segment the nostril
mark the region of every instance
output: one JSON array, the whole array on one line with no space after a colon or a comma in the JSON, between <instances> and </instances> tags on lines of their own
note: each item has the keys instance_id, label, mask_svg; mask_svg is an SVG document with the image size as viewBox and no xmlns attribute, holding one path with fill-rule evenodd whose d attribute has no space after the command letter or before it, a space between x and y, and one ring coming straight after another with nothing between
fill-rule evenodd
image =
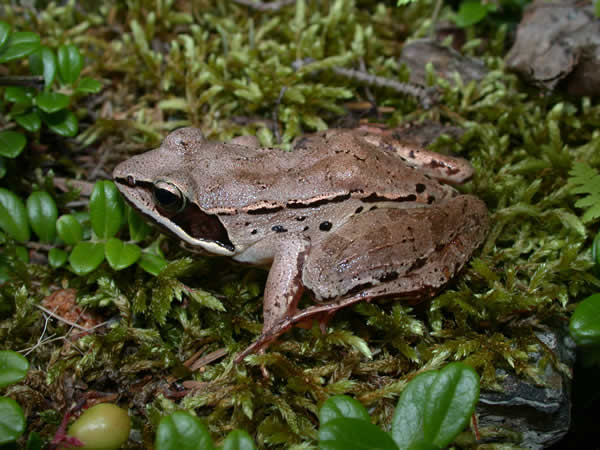
<instances>
[{"instance_id":1,"label":"nostril","mask_svg":"<svg viewBox=\"0 0 600 450\"><path fill-rule=\"evenodd\" d=\"M127 175L127 183L130 187L134 187L135 185L135 181L133 177L134 176L129 175L128 177Z\"/></svg>"}]
</instances>

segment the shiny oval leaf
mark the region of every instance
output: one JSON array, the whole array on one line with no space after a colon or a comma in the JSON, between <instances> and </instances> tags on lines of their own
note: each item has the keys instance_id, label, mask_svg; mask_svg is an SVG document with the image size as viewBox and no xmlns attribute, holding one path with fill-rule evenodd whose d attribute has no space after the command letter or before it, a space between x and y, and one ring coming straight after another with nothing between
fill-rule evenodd
<instances>
[{"instance_id":1,"label":"shiny oval leaf","mask_svg":"<svg viewBox=\"0 0 600 450\"><path fill-rule=\"evenodd\" d=\"M222 450L255 450L256 448L254 442L248 433L242 430L237 429L232 431L228 434L221 447Z\"/></svg>"},{"instance_id":2,"label":"shiny oval leaf","mask_svg":"<svg viewBox=\"0 0 600 450\"><path fill-rule=\"evenodd\" d=\"M10 34L11 28L9 24L3 21L0 21L0 54L3 50L3 47L7 44Z\"/></svg>"},{"instance_id":3,"label":"shiny oval leaf","mask_svg":"<svg viewBox=\"0 0 600 450\"><path fill-rule=\"evenodd\" d=\"M59 76L63 84L72 84L78 79L83 65L83 59L79 50L75 45L71 44L61 46L58 50L58 70Z\"/></svg>"},{"instance_id":4,"label":"shiny oval leaf","mask_svg":"<svg viewBox=\"0 0 600 450\"><path fill-rule=\"evenodd\" d=\"M458 12L456 13L455 20L456 25L463 28L473 25L477 23L487 16L488 12L488 6L479 0L463 0L460 4Z\"/></svg>"},{"instance_id":5,"label":"shiny oval leaf","mask_svg":"<svg viewBox=\"0 0 600 450\"><path fill-rule=\"evenodd\" d=\"M331 420L339 418L352 418L364 420L370 423L371 419L367 411L361 403L351 397L344 395L339 395L328 398L321 407L319 413L319 420L321 427Z\"/></svg>"},{"instance_id":6,"label":"shiny oval leaf","mask_svg":"<svg viewBox=\"0 0 600 450\"><path fill-rule=\"evenodd\" d=\"M20 242L27 242L30 238L30 229L25 206L22 200L12 192L4 188L0 188L0 228L6 232L10 236L14 239Z\"/></svg>"},{"instance_id":7,"label":"shiny oval leaf","mask_svg":"<svg viewBox=\"0 0 600 450\"><path fill-rule=\"evenodd\" d=\"M427 393L427 398L424 410L424 418L423 427L426 441L443 448L450 444L459 433L464 429L473 413L479 397L479 377L475 370L465 364L456 362L449 364L440 370Z\"/></svg>"},{"instance_id":8,"label":"shiny oval leaf","mask_svg":"<svg viewBox=\"0 0 600 450\"><path fill-rule=\"evenodd\" d=\"M33 105L31 93L23 87L19 86L7 86L4 91L4 99L8 102L29 106Z\"/></svg>"},{"instance_id":9,"label":"shiny oval leaf","mask_svg":"<svg viewBox=\"0 0 600 450\"><path fill-rule=\"evenodd\" d=\"M25 377L29 368L29 363L27 359L19 353L9 350L0 351L0 389L18 382Z\"/></svg>"},{"instance_id":10,"label":"shiny oval leaf","mask_svg":"<svg viewBox=\"0 0 600 450\"><path fill-rule=\"evenodd\" d=\"M27 131L34 133L39 131L41 127L41 119L39 115L36 111L31 111L31 112L14 117L16 122Z\"/></svg>"},{"instance_id":11,"label":"shiny oval leaf","mask_svg":"<svg viewBox=\"0 0 600 450\"><path fill-rule=\"evenodd\" d=\"M321 425L319 431L319 448L322 450L371 450L375 449L382 450L399 450L391 437L379 427L361 419L343 417L330 420L325 425Z\"/></svg>"},{"instance_id":12,"label":"shiny oval leaf","mask_svg":"<svg viewBox=\"0 0 600 450\"><path fill-rule=\"evenodd\" d=\"M141 249L136 244L126 243L116 238L110 238L105 244L105 257L110 266L115 270L121 270L135 263L141 257Z\"/></svg>"},{"instance_id":13,"label":"shiny oval leaf","mask_svg":"<svg viewBox=\"0 0 600 450\"><path fill-rule=\"evenodd\" d=\"M43 75L45 87L47 88L51 85L55 78L57 70L57 59L53 50L45 46L41 46L39 50L31 54L29 58L30 69L34 75Z\"/></svg>"},{"instance_id":14,"label":"shiny oval leaf","mask_svg":"<svg viewBox=\"0 0 600 450\"><path fill-rule=\"evenodd\" d=\"M213 442L205 425L197 418L183 411L178 411L162 418L159 424L155 440L155 446L157 450L191 450L196 449L211 450L215 449Z\"/></svg>"},{"instance_id":15,"label":"shiny oval leaf","mask_svg":"<svg viewBox=\"0 0 600 450\"><path fill-rule=\"evenodd\" d=\"M87 77L83 77L77 85L76 92L87 93L91 94L100 92L102 88L102 84L100 81Z\"/></svg>"},{"instance_id":16,"label":"shiny oval leaf","mask_svg":"<svg viewBox=\"0 0 600 450\"><path fill-rule=\"evenodd\" d=\"M121 226L124 216L124 204L120 194L112 181L105 180L96 182L91 195L89 204L90 218L93 231L100 239L107 239L115 236Z\"/></svg>"},{"instance_id":17,"label":"shiny oval leaf","mask_svg":"<svg viewBox=\"0 0 600 450\"><path fill-rule=\"evenodd\" d=\"M569 326L570 332L577 345L584 346L600 346L600 294L593 294L582 301L578 304L570 320Z\"/></svg>"},{"instance_id":18,"label":"shiny oval leaf","mask_svg":"<svg viewBox=\"0 0 600 450\"><path fill-rule=\"evenodd\" d=\"M83 232L81 224L77 221L75 217L69 214L61 216L57 221L56 224L58 235L67 245L74 245L81 241L83 236Z\"/></svg>"},{"instance_id":19,"label":"shiny oval leaf","mask_svg":"<svg viewBox=\"0 0 600 450\"><path fill-rule=\"evenodd\" d=\"M10 130L0 131L0 155L9 158L15 158L21 153L25 146L27 141L25 137L22 133Z\"/></svg>"},{"instance_id":20,"label":"shiny oval leaf","mask_svg":"<svg viewBox=\"0 0 600 450\"><path fill-rule=\"evenodd\" d=\"M69 257L69 262L74 272L78 275L84 275L89 273L96 269L101 264L104 259L104 246L102 243L82 242L78 242L73 249Z\"/></svg>"},{"instance_id":21,"label":"shiny oval leaf","mask_svg":"<svg viewBox=\"0 0 600 450\"><path fill-rule=\"evenodd\" d=\"M137 264L144 270L150 274L155 276L159 275L168 263L164 257L146 252L142 252L141 256Z\"/></svg>"},{"instance_id":22,"label":"shiny oval leaf","mask_svg":"<svg viewBox=\"0 0 600 450\"><path fill-rule=\"evenodd\" d=\"M69 105L70 97L64 94L56 92L40 92L35 99L36 105L43 111L50 114L55 113L66 108Z\"/></svg>"},{"instance_id":23,"label":"shiny oval leaf","mask_svg":"<svg viewBox=\"0 0 600 450\"><path fill-rule=\"evenodd\" d=\"M49 114L45 113L42 115L42 119L51 130L58 135L65 137L72 137L76 135L78 131L78 120L74 113L65 109Z\"/></svg>"},{"instance_id":24,"label":"shiny oval leaf","mask_svg":"<svg viewBox=\"0 0 600 450\"><path fill-rule=\"evenodd\" d=\"M24 57L38 50L40 46L40 38L38 34L31 32L15 32L9 35L8 41L0 52L0 63L4 63L16 59Z\"/></svg>"},{"instance_id":25,"label":"shiny oval leaf","mask_svg":"<svg viewBox=\"0 0 600 450\"><path fill-rule=\"evenodd\" d=\"M15 442L25 431L26 422L23 411L17 402L11 398L7 397L0 397L0 445Z\"/></svg>"},{"instance_id":26,"label":"shiny oval leaf","mask_svg":"<svg viewBox=\"0 0 600 450\"><path fill-rule=\"evenodd\" d=\"M428 371L417 376L412 380L408 384L401 394L392 419L391 430L392 437L399 448L407 448L416 443L424 439L423 421L424 411L428 391L434 381L438 375L438 371Z\"/></svg>"},{"instance_id":27,"label":"shiny oval leaf","mask_svg":"<svg viewBox=\"0 0 600 450\"><path fill-rule=\"evenodd\" d=\"M150 227L142 217L142 216L129 206L127 206L127 220L128 222L130 239L134 242L139 242L146 238L150 232Z\"/></svg>"},{"instance_id":28,"label":"shiny oval leaf","mask_svg":"<svg viewBox=\"0 0 600 450\"><path fill-rule=\"evenodd\" d=\"M56 268L62 267L66 262L68 258L68 253L60 248L51 248L48 253L48 262L51 267Z\"/></svg>"},{"instance_id":29,"label":"shiny oval leaf","mask_svg":"<svg viewBox=\"0 0 600 450\"><path fill-rule=\"evenodd\" d=\"M56 223L58 215L58 211L54 199L47 192L41 191L36 191L29 196L26 203L27 211L30 224L33 230L42 242L49 243L54 241L56 234Z\"/></svg>"}]
</instances>

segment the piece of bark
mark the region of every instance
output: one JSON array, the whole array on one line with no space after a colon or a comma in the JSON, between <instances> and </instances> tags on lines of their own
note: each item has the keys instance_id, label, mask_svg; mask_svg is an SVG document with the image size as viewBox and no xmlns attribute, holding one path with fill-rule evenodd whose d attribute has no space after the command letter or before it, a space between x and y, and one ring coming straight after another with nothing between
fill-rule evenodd
<instances>
[{"instance_id":1,"label":"piece of bark","mask_svg":"<svg viewBox=\"0 0 600 450\"><path fill-rule=\"evenodd\" d=\"M561 2L546 2L538 0L527 7L517 31L515 43L505 58L507 68L520 74L524 79L548 90L553 90L560 82L571 95L597 95L600 87L600 19L595 16L594 7L591 1L566 0Z\"/></svg>"}]
</instances>

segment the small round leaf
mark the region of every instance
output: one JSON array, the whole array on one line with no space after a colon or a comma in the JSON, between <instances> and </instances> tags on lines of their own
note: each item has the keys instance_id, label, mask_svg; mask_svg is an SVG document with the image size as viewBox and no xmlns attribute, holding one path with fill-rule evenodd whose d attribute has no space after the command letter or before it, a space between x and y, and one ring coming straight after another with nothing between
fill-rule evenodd
<instances>
[{"instance_id":1,"label":"small round leaf","mask_svg":"<svg viewBox=\"0 0 600 450\"><path fill-rule=\"evenodd\" d=\"M37 33L29 32L15 32L10 35L6 44L0 52L0 63L4 63L16 59L24 57L38 50L40 45L40 38Z\"/></svg>"},{"instance_id":2,"label":"small round leaf","mask_svg":"<svg viewBox=\"0 0 600 450\"><path fill-rule=\"evenodd\" d=\"M331 420L338 418L352 418L364 420L370 423L371 419L368 413L362 404L356 400L348 396L343 395L333 396L327 399L320 408L319 417L321 427Z\"/></svg>"},{"instance_id":3,"label":"small round leaf","mask_svg":"<svg viewBox=\"0 0 600 450\"><path fill-rule=\"evenodd\" d=\"M102 84L100 81L87 77L83 77L77 85L76 92L87 93L91 94L100 92L102 88Z\"/></svg>"},{"instance_id":4,"label":"small round leaf","mask_svg":"<svg viewBox=\"0 0 600 450\"><path fill-rule=\"evenodd\" d=\"M17 116L15 117L15 121L22 127L26 130L30 132L34 133L39 131L41 127L41 119L39 115L36 111L31 111L31 112Z\"/></svg>"},{"instance_id":5,"label":"small round leaf","mask_svg":"<svg viewBox=\"0 0 600 450\"><path fill-rule=\"evenodd\" d=\"M248 433L242 430L237 429L230 432L227 436L221 448L223 450L255 450L255 446L254 442Z\"/></svg>"},{"instance_id":6,"label":"small round leaf","mask_svg":"<svg viewBox=\"0 0 600 450\"><path fill-rule=\"evenodd\" d=\"M455 20L456 25L463 28L473 25L485 18L488 12L488 6L479 0L463 0L456 15Z\"/></svg>"},{"instance_id":7,"label":"small round leaf","mask_svg":"<svg viewBox=\"0 0 600 450\"><path fill-rule=\"evenodd\" d=\"M462 363L451 363L440 370L427 393L427 398L424 410L424 420L423 424L425 440L444 449L464 429L473 413L479 397L479 376L472 368Z\"/></svg>"},{"instance_id":8,"label":"small round leaf","mask_svg":"<svg viewBox=\"0 0 600 450\"><path fill-rule=\"evenodd\" d=\"M45 46L43 46L36 52L32 53L29 57L30 69L34 75L43 75L46 89L50 86L55 78L57 70L57 61L55 53L49 48Z\"/></svg>"},{"instance_id":9,"label":"small round leaf","mask_svg":"<svg viewBox=\"0 0 600 450\"><path fill-rule=\"evenodd\" d=\"M56 224L58 235L67 245L74 245L81 241L83 236L83 232L81 224L77 221L75 217L69 214L61 216L57 221Z\"/></svg>"},{"instance_id":10,"label":"small round leaf","mask_svg":"<svg viewBox=\"0 0 600 450\"><path fill-rule=\"evenodd\" d=\"M155 440L155 448L162 450L182 450L193 449L214 450L215 448L209 433L205 425L201 423L199 419L183 411L178 411L168 416L163 417L159 424Z\"/></svg>"},{"instance_id":11,"label":"small round leaf","mask_svg":"<svg viewBox=\"0 0 600 450\"><path fill-rule=\"evenodd\" d=\"M40 92L35 99L36 105L43 111L50 114L55 113L66 108L69 105L70 97L64 94L56 92Z\"/></svg>"},{"instance_id":12,"label":"small round leaf","mask_svg":"<svg viewBox=\"0 0 600 450\"><path fill-rule=\"evenodd\" d=\"M371 450L375 449L382 450L398 450L398 448L390 436L380 428L362 419L350 418L337 418L331 420L324 425L321 425L319 431L319 448L322 450Z\"/></svg>"},{"instance_id":13,"label":"small round leaf","mask_svg":"<svg viewBox=\"0 0 600 450\"><path fill-rule=\"evenodd\" d=\"M0 228L6 232L10 236L14 239L20 242L27 242L30 238L30 229L25 206L22 200L12 192L4 188L0 188Z\"/></svg>"},{"instance_id":14,"label":"small round leaf","mask_svg":"<svg viewBox=\"0 0 600 450\"><path fill-rule=\"evenodd\" d=\"M78 275L85 275L93 271L101 264L104 259L104 247L103 243L79 242L73 249L69 257L69 262L74 272Z\"/></svg>"},{"instance_id":15,"label":"small round leaf","mask_svg":"<svg viewBox=\"0 0 600 450\"><path fill-rule=\"evenodd\" d=\"M112 181L105 180L96 182L91 195L89 205L91 225L94 232L100 239L107 239L116 235L123 221L124 215L124 204L120 194Z\"/></svg>"},{"instance_id":16,"label":"small round leaf","mask_svg":"<svg viewBox=\"0 0 600 450\"><path fill-rule=\"evenodd\" d=\"M162 271L167 265L167 261L164 257L146 252L142 252L141 256L138 262L139 266L148 273L155 276L159 275Z\"/></svg>"},{"instance_id":17,"label":"small round leaf","mask_svg":"<svg viewBox=\"0 0 600 450\"><path fill-rule=\"evenodd\" d=\"M72 84L78 79L83 65L83 59L77 47L72 44L62 45L58 50L58 70L61 81L65 84Z\"/></svg>"},{"instance_id":18,"label":"small round leaf","mask_svg":"<svg viewBox=\"0 0 600 450\"><path fill-rule=\"evenodd\" d=\"M29 368L29 364L26 358L19 353L9 350L0 351L0 389L18 382L25 377Z\"/></svg>"},{"instance_id":19,"label":"small round leaf","mask_svg":"<svg viewBox=\"0 0 600 450\"><path fill-rule=\"evenodd\" d=\"M392 419L392 426L391 433L394 440L399 448L407 448L420 441L424 438L423 422L424 408L426 401L428 391L434 381L438 375L439 371L428 371L417 376L412 380L408 384L401 394Z\"/></svg>"},{"instance_id":20,"label":"small round leaf","mask_svg":"<svg viewBox=\"0 0 600 450\"><path fill-rule=\"evenodd\" d=\"M19 86L7 86L4 91L4 99L8 102L19 104L28 107L32 105L32 97L31 92L23 87Z\"/></svg>"},{"instance_id":21,"label":"small round leaf","mask_svg":"<svg viewBox=\"0 0 600 450\"><path fill-rule=\"evenodd\" d=\"M23 411L17 402L11 398L7 397L0 397L0 445L15 442L25 431L26 422Z\"/></svg>"},{"instance_id":22,"label":"small round leaf","mask_svg":"<svg viewBox=\"0 0 600 450\"><path fill-rule=\"evenodd\" d=\"M578 304L570 320L569 326L570 332L577 345L584 346L600 346L600 294L593 294Z\"/></svg>"},{"instance_id":23,"label":"small round leaf","mask_svg":"<svg viewBox=\"0 0 600 450\"><path fill-rule=\"evenodd\" d=\"M125 243L119 239L115 238L110 238L105 245L105 256L110 266L115 270L121 270L135 263L141 257L141 249L137 245L129 243Z\"/></svg>"},{"instance_id":24,"label":"small round leaf","mask_svg":"<svg viewBox=\"0 0 600 450\"><path fill-rule=\"evenodd\" d=\"M51 267L56 268L62 267L66 262L68 258L67 252L61 249L57 248L51 248L48 253L48 261Z\"/></svg>"},{"instance_id":25,"label":"small round leaf","mask_svg":"<svg viewBox=\"0 0 600 450\"><path fill-rule=\"evenodd\" d=\"M74 113L65 109L64 109L57 112L49 114L43 114L42 117L43 121L47 124L50 130L59 135L65 137L72 137L76 135L78 131L78 120Z\"/></svg>"},{"instance_id":26,"label":"small round leaf","mask_svg":"<svg viewBox=\"0 0 600 450\"><path fill-rule=\"evenodd\" d=\"M26 204L29 219L32 229L42 242L49 243L54 241L56 234L56 224L58 213L55 201L47 192L41 191L35 191L28 198Z\"/></svg>"},{"instance_id":27,"label":"small round leaf","mask_svg":"<svg viewBox=\"0 0 600 450\"><path fill-rule=\"evenodd\" d=\"M134 242L138 242L141 241L147 237L150 231L150 227L149 226L139 213L138 213L131 207L127 206L127 220L128 222L130 239Z\"/></svg>"},{"instance_id":28,"label":"small round leaf","mask_svg":"<svg viewBox=\"0 0 600 450\"><path fill-rule=\"evenodd\" d=\"M9 158L15 158L21 153L25 146L27 142L25 136L21 133L14 131L10 130L0 131L0 155Z\"/></svg>"},{"instance_id":29,"label":"small round leaf","mask_svg":"<svg viewBox=\"0 0 600 450\"><path fill-rule=\"evenodd\" d=\"M3 21L0 21L0 54L2 51L4 46L8 41L10 34L11 28L9 24Z\"/></svg>"}]
</instances>

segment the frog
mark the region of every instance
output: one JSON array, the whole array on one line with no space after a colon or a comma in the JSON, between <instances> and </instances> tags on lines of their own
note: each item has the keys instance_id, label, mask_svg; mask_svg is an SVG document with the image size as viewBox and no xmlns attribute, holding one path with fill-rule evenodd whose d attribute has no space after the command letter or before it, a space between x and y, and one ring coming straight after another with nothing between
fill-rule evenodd
<instances>
[{"instance_id":1,"label":"frog","mask_svg":"<svg viewBox=\"0 0 600 450\"><path fill-rule=\"evenodd\" d=\"M240 263L269 267L263 298L263 328L259 337L235 357L236 364L252 353L261 352L292 327L318 322L323 330L335 312L350 305L386 298L418 302L434 296L459 272L485 239L489 228L489 215L485 203L475 195L460 193L456 186L472 178L474 169L466 159L434 152L369 129L331 129L302 136L293 141L290 151L261 146L254 136L241 136L226 142L208 140L199 128L187 127L170 132L158 148L132 157L116 166L113 173L115 184L129 204L151 222L179 240L184 247L199 253L228 257ZM300 309L299 303L305 293L311 301Z\"/></svg>"}]
</instances>

